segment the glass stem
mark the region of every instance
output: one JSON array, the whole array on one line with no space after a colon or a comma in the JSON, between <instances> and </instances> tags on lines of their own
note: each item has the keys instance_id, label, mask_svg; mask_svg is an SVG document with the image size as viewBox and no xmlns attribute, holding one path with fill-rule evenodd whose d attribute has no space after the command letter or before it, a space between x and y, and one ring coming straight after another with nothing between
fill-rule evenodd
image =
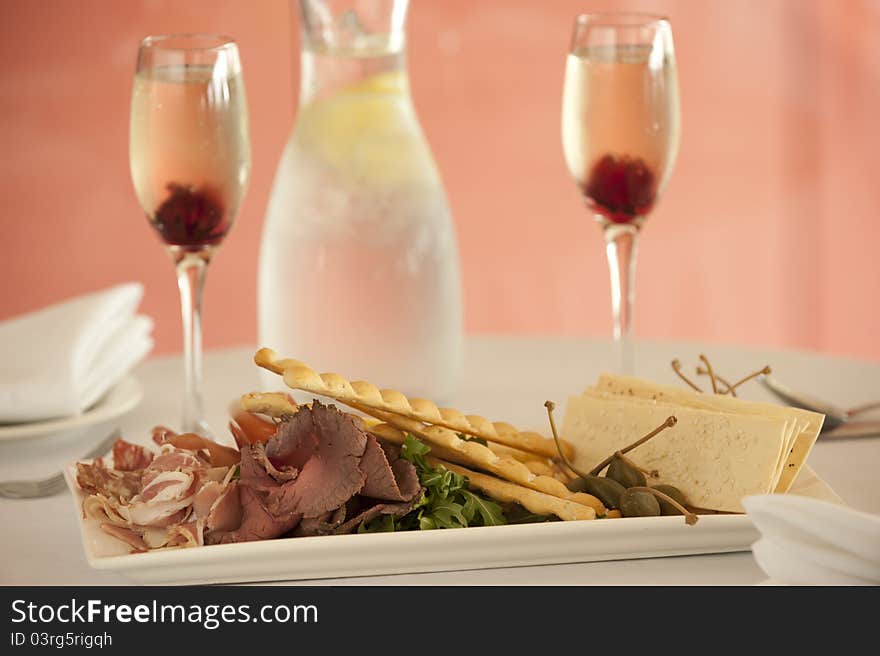
<instances>
[{"instance_id":1,"label":"glass stem","mask_svg":"<svg viewBox=\"0 0 880 656\"><path fill-rule=\"evenodd\" d=\"M614 326L614 337L619 352L620 374L634 374L634 362L631 335L631 321L634 296L634 281L639 229L635 225L623 224L610 224L604 228L607 258L609 266L611 287L612 314Z\"/></svg>"},{"instance_id":2,"label":"glass stem","mask_svg":"<svg viewBox=\"0 0 880 656\"><path fill-rule=\"evenodd\" d=\"M183 432L193 432L206 436L211 436L203 415L202 384L202 341L201 318L203 289L207 267L211 256L206 252L184 252L180 254L171 253L175 260L180 296L183 334L184 385L182 428Z\"/></svg>"}]
</instances>

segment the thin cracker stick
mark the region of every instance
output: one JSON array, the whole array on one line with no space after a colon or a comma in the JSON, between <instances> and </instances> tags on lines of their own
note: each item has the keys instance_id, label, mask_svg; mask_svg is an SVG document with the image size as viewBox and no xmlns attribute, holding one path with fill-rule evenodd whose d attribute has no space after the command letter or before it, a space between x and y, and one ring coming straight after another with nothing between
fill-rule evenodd
<instances>
[{"instance_id":1,"label":"thin cracker stick","mask_svg":"<svg viewBox=\"0 0 880 656\"><path fill-rule=\"evenodd\" d=\"M487 441L488 448L501 457L511 458L523 463L534 474L544 475L559 479L563 482L570 480L566 477L560 478L560 471L553 459L547 458L536 457L536 454L492 442Z\"/></svg>"},{"instance_id":2,"label":"thin cracker stick","mask_svg":"<svg viewBox=\"0 0 880 656\"><path fill-rule=\"evenodd\" d=\"M556 479L556 471L551 465L544 461L536 460L531 460L523 463L533 474L545 476Z\"/></svg>"},{"instance_id":3,"label":"thin cracker stick","mask_svg":"<svg viewBox=\"0 0 880 656\"><path fill-rule=\"evenodd\" d=\"M442 465L451 471L468 477L469 486L478 490L497 501L518 503L531 512L542 516L553 515L567 521L578 520L591 520L596 518L596 513L591 507L572 502L539 492L489 475L476 472L444 460L428 456L427 461L434 465Z\"/></svg>"},{"instance_id":4,"label":"thin cracker stick","mask_svg":"<svg viewBox=\"0 0 880 656\"><path fill-rule=\"evenodd\" d=\"M329 373L320 374L300 361L289 359L279 359L274 351L264 348L255 353L254 361L259 366L282 375L286 384L291 388L331 398L349 405L355 403L470 435L550 458L558 455L555 443L534 431L519 431L510 424L503 422L492 422L478 415L465 415L457 410L449 408L438 408L433 402L423 399L410 399L400 392L393 390L381 390L374 385L364 381L350 381L337 374ZM567 455L572 458L575 450L570 443L562 443Z\"/></svg>"},{"instance_id":5,"label":"thin cracker stick","mask_svg":"<svg viewBox=\"0 0 880 656\"><path fill-rule=\"evenodd\" d=\"M295 414L299 407L288 394L281 392L265 392L261 393L251 393L242 395L240 403L243 410L264 414L276 418L282 418Z\"/></svg>"},{"instance_id":6,"label":"thin cracker stick","mask_svg":"<svg viewBox=\"0 0 880 656\"><path fill-rule=\"evenodd\" d=\"M487 446L495 453L502 456L507 456L524 463L541 459L533 453L501 444L489 441L487 441Z\"/></svg>"},{"instance_id":7,"label":"thin cracker stick","mask_svg":"<svg viewBox=\"0 0 880 656\"><path fill-rule=\"evenodd\" d=\"M401 446L405 443L406 437L410 431L404 431L392 425L376 420L372 417L368 417L365 423L366 429L376 437L388 442ZM462 457L462 453L456 453L454 450L423 440L430 445L430 452L436 457L453 462L460 462L466 459Z\"/></svg>"},{"instance_id":8,"label":"thin cracker stick","mask_svg":"<svg viewBox=\"0 0 880 656\"><path fill-rule=\"evenodd\" d=\"M559 480L550 476L533 474L526 465L515 460L499 456L483 445L476 442L461 440L453 431L437 426L424 426L413 420L373 410L364 410L386 423L368 428L375 435L400 445L407 431L425 441L436 455L469 467L473 467L490 472L501 478L544 494L590 507L598 514L604 514L606 510L600 499L583 492L572 492ZM401 435L392 434L396 429Z\"/></svg>"},{"instance_id":9,"label":"thin cracker stick","mask_svg":"<svg viewBox=\"0 0 880 656\"><path fill-rule=\"evenodd\" d=\"M412 433L429 444L437 455L464 465L489 471L506 480L555 497L590 507L601 516L607 511L601 501L593 495L582 492L572 492L557 478L541 472L534 472L524 463L494 453L487 447L477 442L463 440L454 432L439 426L426 426L414 420L353 403L351 407L384 422L378 426L367 426L367 430L382 438L397 444L402 444L405 437L403 431ZM280 418L294 414L296 406L285 393L249 393L242 396L241 403L243 409Z\"/></svg>"}]
</instances>

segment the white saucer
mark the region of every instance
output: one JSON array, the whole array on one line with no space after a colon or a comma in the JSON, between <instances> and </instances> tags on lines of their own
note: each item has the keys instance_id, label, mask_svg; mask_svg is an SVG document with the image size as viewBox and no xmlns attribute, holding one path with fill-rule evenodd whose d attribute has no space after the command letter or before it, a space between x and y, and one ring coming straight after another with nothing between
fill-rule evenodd
<instances>
[{"instance_id":1,"label":"white saucer","mask_svg":"<svg viewBox=\"0 0 880 656\"><path fill-rule=\"evenodd\" d=\"M127 413L139 404L143 397L143 391L139 382L132 377L127 376L114 386L96 403L82 414L48 420L7 425L0 425L0 441L38 437L65 432L111 421Z\"/></svg>"}]
</instances>

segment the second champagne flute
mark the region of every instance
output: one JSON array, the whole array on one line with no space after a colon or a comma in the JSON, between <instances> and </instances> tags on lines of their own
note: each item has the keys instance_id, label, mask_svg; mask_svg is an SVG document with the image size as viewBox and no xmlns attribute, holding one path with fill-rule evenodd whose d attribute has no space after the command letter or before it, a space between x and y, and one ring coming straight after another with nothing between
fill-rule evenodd
<instances>
[{"instance_id":1,"label":"second champagne flute","mask_svg":"<svg viewBox=\"0 0 880 656\"><path fill-rule=\"evenodd\" d=\"M206 267L233 224L248 182L251 163L246 99L237 46L231 38L217 35L188 34L146 37L140 44L132 100L130 127L130 167L136 194L147 218L164 243L176 267L182 312L185 374L182 431L211 434L204 419L201 386L202 373L201 306Z\"/></svg>"},{"instance_id":2,"label":"second champagne flute","mask_svg":"<svg viewBox=\"0 0 880 656\"><path fill-rule=\"evenodd\" d=\"M562 119L562 141L567 168L581 190L587 206L603 230L611 278L611 292L615 339L620 349L620 369L631 374L634 367L630 340L637 241L643 223L669 178L677 155L680 127L678 87L671 28L667 20L659 16L629 13L583 14L576 18L565 72Z\"/></svg>"}]
</instances>

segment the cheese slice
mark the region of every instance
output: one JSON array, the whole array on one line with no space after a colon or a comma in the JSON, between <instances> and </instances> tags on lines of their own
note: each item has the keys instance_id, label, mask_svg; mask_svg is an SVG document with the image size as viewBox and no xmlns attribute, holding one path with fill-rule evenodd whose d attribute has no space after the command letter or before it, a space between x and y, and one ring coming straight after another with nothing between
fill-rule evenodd
<instances>
[{"instance_id":1,"label":"cheese slice","mask_svg":"<svg viewBox=\"0 0 880 656\"><path fill-rule=\"evenodd\" d=\"M627 454L641 467L659 470L659 482L671 484L682 490L690 506L732 512L744 512L740 499L751 494L764 494L772 491L778 468L779 454L785 443L787 419L720 412L657 401L647 403L643 400L616 396L604 398L583 394L569 398L563 426L563 436L575 446L575 464L582 470L590 470L609 455L651 431L671 415L677 416L678 423Z\"/></svg>"},{"instance_id":2,"label":"cheese slice","mask_svg":"<svg viewBox=\"0 0 880 656\"><path fill-rule=\"evenodd\" d=\"M786 455L783 459L773 491L779 493L787 492L804 464L821 430L825 418L822 414L800 409L750 401L725 395L702 394L683 388L659 384L633 377L601 374L597 387L616 395L636 397L700 408L709 408L724 412L793 419L797 424L785 448Z\"/></svg>"},{"instance_id":3,"label":"cheese slice","mask_svg":"<svg viewBox=\"0 0 880 656\"><path fill-rule=\"evenodd\" d=\"M774 474L771 486L771 490L775 491L786 461L793 438L800 430L799 423L795 419L787 417L779 417L784 421L783 436L774 466ZM656 404L658 401L632 396L620 396L596 387L590 387L585 391L584 395L607 400L625 398L639 404ZM682 407L690 407L702 409L712 412L718 412L710 403L698 404L686 404L666 403L674 415L675 406Z\"/></svg>"}]
</instances>

